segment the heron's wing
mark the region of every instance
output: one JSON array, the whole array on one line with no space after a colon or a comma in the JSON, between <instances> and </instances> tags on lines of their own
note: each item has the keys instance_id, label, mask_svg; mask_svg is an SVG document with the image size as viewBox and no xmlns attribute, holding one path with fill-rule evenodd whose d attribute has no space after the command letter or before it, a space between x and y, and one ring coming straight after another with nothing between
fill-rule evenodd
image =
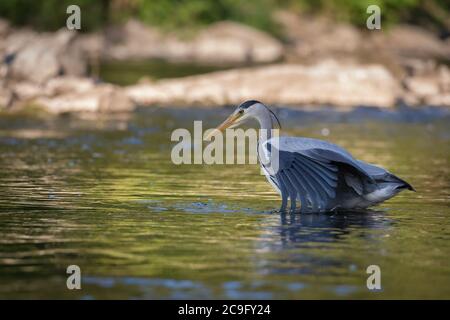
<instances>
[{"instance_id":1,"label":"heron's wing","mask_svg":"<svg viewBox=\"0 0 450 320\"><path fill-rule=\"evenodd\" d=\"M409 183L393 174L386 170L380 167L361 161L357 160L359 164L367 173L371 175L372 179L373 177L377 183L390 183L399 184L397 185L403 186L411 190L415 190Z\"/></svg>"},{"instance_id":2,"label":"heron's wing","mask_svg":"<svg viewBox=\"0 0 450 320\"><path fill-rule=\"evenodd\" d=\"M367 163L363 161L357 160L358 163L360 167L364 169L368 174L374 177L386 175L385 174L389 172L388 171L380 167L376 166L372 164Z\"/></svg>"},{"instance_id":3,"label":"heron's wing","mask_svg":"<svg viewBox=\"0 0 450 320\"><path fill-rule=\"evenodd\" d=\"M275 175L281 190L289 193L290 200L294 197L300 198L302 205L301 212L314 212L331 210L336 198L337 187L339 178L342 177L346 185L355 191L358 195L362 195L366 190L367 186L376 184L373 177L361 166L359 161L355 159L345 150L333 144L319 140L305 138L281 137L278 142L270 147L273 148L279 147L279 171ZM267 142L272 145L273 140ZM295 195L291 190L296 190Z\"/></svg>"},{"instance_id":4,"label":"heron's wing","mask_svg":"<svg viewBox=\"0 0 450 320\"><path fill-rule=\"evenodd\" d=\"M364 167L361 166L362 161L357 160L346 150L334 144L321 140L308 138L286 137L280 137L278 142L273 138L266 143L274 144L279 146L279 150L297 153L301 154L311 159L325 163L332 163L349 166L356 175L361 177L369 182L374 183L374 180L371 175L367 170L368 166ZM378 169L383 170L383 169L373 166Z\"/></svg>"},{"instance_id":5,"label":"heron's wing","mask_svg":"<svg viewBox=\"0 0 450 320\"><path fill-rule=\"evenodd\" d=\"M291 198L291 202L298 198L301 200L301 212L316 212L327 211L331 209L330 205L336 194L336 189L338 181L338 169L336 165L322 161L313 159L300 153L279 150L279 167L275 175L276 180L280 190L285 192Z\"/></svg>"},{"instance_id":6,"label":"heron's wing","mask_svg":"<svg viewBox=\"0 0 450 320\"><path fill-rule=\"evenodd\" d=\"M277 138L272 138L266 142L276 145L278 142L280 150L295 152L300 152L317 149L330 151L340 155L349 159L353 159L352 155L347 151L341 147L332 143L322 140L310 138L292 137L285 136Z\"/></svg>"}]
</instances>

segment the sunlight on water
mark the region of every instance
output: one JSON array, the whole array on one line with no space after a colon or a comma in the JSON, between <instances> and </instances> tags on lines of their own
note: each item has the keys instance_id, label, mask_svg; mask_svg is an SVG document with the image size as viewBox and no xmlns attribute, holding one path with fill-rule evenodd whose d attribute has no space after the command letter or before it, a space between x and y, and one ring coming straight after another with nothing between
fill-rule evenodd
<instances>
[{"instance_id":1,"label":"sunlight on water","mask_svg":"<svg viewBox=\"0 0 450 320\"><path fill-rule=\"evenodd\" d=\"M241 299L280 298L450 298L450 222L449 218L450 176L450 134L448 118L434 120L386 114L370 123L361 114L313 113L279 111L285 134L321 138L340 144L359 158L385 167L411 183L418 192L404 192L381 206L364 213L353 213L281 216L272 212L280 206L280 200L255 165L175 166L170 162L170 133L175 127L191 128L193 119L204 119L210 127L216 126L230 110L207 111L201 110L186 111L157 109L138 112L131 116L90 121L64 117L45 122L39 119L8 116L0 119L0 298L227 298ZM370 292L366 287L366 267L372 264L380 265L382 273L382 292ZM82 291L66 290L66 267L72 264L80 265L82 272Z\"/></svg>"}]
</instances>

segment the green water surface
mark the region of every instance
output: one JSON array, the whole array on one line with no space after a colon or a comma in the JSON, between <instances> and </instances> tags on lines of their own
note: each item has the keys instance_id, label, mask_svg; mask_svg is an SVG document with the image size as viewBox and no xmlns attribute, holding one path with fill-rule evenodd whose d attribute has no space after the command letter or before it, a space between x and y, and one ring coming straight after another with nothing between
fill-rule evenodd
<instances>
[{"instance_id":1,"label":"green water surface","mask_svg":"<svg viewBox=\"0 0 450 320\"><path fill-rule=\"evenodd\" d=\"M285 134L321 138L340 144L360 159L381 165L408 181L417 189L417 193L406 191L371 211L360 213L282 215L271 212L280 206L280 198L260 174L258 165L173 165L170 159L172 129L183 127L191 129L193 120L203 120L212 127L230 113L229 109L213 111L196 110L190 111L167 110L155 108L121 116L81 120L73 117L48 118L2 115L0 121L0 298L50 298L63 299L141 298L156 299L175 298L292 299L315 298L366 298L370 299L413 298L450 298L450 228L449 188L450 132L448 119L418 121L413 117L398 120L382 113L377 118L335 113L328 117L279 112ZM66 289L66 267L75 264L82 270L82 290ZM366 286L368 265L378 265L381 269L382 291L369 291Z\"/></svg>"}]
</instances>

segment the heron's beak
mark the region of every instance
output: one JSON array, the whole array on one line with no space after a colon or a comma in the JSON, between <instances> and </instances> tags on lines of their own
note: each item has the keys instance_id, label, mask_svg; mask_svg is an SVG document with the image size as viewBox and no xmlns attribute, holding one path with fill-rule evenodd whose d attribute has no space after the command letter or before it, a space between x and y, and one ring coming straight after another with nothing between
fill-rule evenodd
<instances>
[{"instance_id":1,"label":"heron's beak","mask_svg":"<svg viewBox=\"0 0 450 320\"><path fill-rule=\"evenodd\" d=\"M207 135L206 140L210 140L212 136L218 132L222 132L228 128L233 126L237 124L237 120L241 118L241 115L237 113L234 113L228 117L225 121Z\"/></svg>"}]
</instances>

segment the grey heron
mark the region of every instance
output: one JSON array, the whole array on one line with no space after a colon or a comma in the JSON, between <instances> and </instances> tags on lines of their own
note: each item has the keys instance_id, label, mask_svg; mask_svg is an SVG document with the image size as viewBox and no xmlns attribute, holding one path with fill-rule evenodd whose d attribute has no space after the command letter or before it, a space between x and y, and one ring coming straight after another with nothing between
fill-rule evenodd
<instances>
[{"instance_id":1,"label":"grey heron","mask_svg":"<svg viewBox=\"0 0 450 320\"><path fill-rule=\"evenodd\" d=\"M304 213L327 212L339 209L363 209L380 203L394 196L404 189L415 191L410 184L382 168L356 159L348 152L342 148L326 141L311 138L283 136L277 137L271 135L272 129L276 128L279 121L273 112L261 102L254 100L250 100L240 104L234 112L220 125L215 129L220 131L240 125L250 119L255 119L260 125L260 130L258 142L258 158L263 171L269 182L281 196L282 200L280 211L285 213L290 199L290 211ZM261 161L263 156L267 159L277 152L277 170L268 170L267 161ZM300 200L300 210L297 210L297 200Z\"/></svg>"}]
</instances>

